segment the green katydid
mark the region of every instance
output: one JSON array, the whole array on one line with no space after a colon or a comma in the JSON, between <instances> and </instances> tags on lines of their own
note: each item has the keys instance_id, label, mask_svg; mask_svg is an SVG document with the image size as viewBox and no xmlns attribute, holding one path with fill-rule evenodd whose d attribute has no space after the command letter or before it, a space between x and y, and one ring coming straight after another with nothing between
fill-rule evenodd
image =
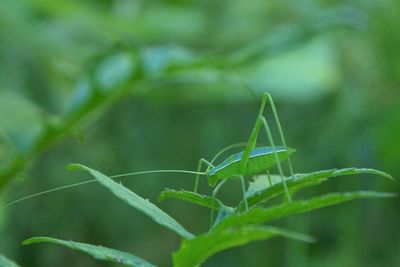
<instances>
[{"instance_id":1,"label":"green katydid","mask_svg":"<svg viewBox=\"0 0 400 267\"><path fill-rule=\"evenodd\" d=\"M267 171L272 165L277 164L278 169L285 192L287 200L291 203L291 199L282 170L281 161L288 159L290 174L293 179L293 170L289 155L295 151L287 147L283 132L273 100L269 93L263 93L260 109L254 126L244 151L233 155L229 157L220 164L216 166L204 159L200 159L197 170L199 173L203 164L209 165L208 166L204 174L208 177L209 184L214 187L218 180L223 180L219 183L224 183L228 179L232 177L239 177L242 183L243 199L247 211L248 208L245 193L244 176L248 176L256 174L262 171ZM263 114L266 106L268 101L271 107L283 146L276 147L272 137L270 128ZM263 126L265 130L271 147L256 147L255 148L259 132ZM199 178L199 174L197 174L194 191L197 192ZM214 197L221 186L217 186L214 191Z\"/></svg>"},{"instance_id":2,"label":"green katydid","mask_svg":"<svg viewBox=\"0 0 400 267\"><path fill-rule=\"evenodd\" d=\"M134 172L110 176L110 178L114 178L144 174L159 173L177 173L196 174L194 190L196 192L198 188L199 176L203 175L207 176L208 180L210 186L216 186L213 193L214 197L223 184L230 178L238 177L241 179L243 192L243 200L247 209L247 203L245 195L245 191L244 176L248 176L259 173L267 170L276 163L285 191L287 200L290 202L291 198L287 188L282 169L281 161L288 159L291 176L293 177L293 172L290 160L290 155L294 150L287 147L273 100L270 94L264 92L262 99L259 113L249 139L247 143L234 144L223 149L209 162L204 159L200 159L197 171L175 170L155 170ZM269 126L263 114L267 102L269 102L277 125L283 146L275 146ZM97 181L95 179L82 182L44 191L21 198L6 204L5 208L22 201L45 194ZM220 155L231 149L240 146L245 146L245 150L241 152L232 155L216 166L212 165ZM258 134L263 125L271 145L268 147L255 147L256 145ZM203 164L208 164L206 171L200 172Z\"/></svg>"}]
</instances>

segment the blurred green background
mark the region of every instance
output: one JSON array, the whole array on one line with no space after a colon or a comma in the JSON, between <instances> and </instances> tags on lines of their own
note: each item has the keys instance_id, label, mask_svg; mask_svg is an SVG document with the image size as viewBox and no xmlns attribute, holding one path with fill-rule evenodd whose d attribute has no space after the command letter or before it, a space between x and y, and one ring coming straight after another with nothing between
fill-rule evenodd
<instances>
[{"instance_id":1,"label":"blurred green background","mask_svg":"<svg viewBox=\"0 0 400 267\"><path fill-rule=\"evenodd\" d=\"M267 91L274 96L289 146L298 149L293 158L296 173L350 166L378 168L400 178L399 152L400 148L400 2L395 0L373 1L265 1L259 0L237 1L159 1L119 0L85 1L16 0L2 2L0 9L0 195L3 204L29 194L90 178L82 173L67 172L64 168L67 163L80 162L109 174L156 169L195 169L201 156L210 160L224 146L247 140L254 122L262 92ZM128 251L161 266L171 266L170 254L179 247L179 238L121 202L95 183L25 201L0 211L0 252L24 266L113 266L75 252L49 245L22 247L19 242L31 236L49 236L102 245ZM278 224L316 236L318 243L306 244L280 239L255 243L223 252L211 258L204 266L400 266L399 198L360 201L282 220ZM142 196L156 203L158 194L164 187L192 189L194 176L164 174L125 178L123 183ZM307 195L356 189L371 189L383 191L400 191L399 185L376 177L359 176L339 178L310 191ZM208 210L172 200L158 204L191 231L198 233L206 231L208 223ZM227 204L235 204L240 197L239 183L234 182L221 193ZM202 192L210 192L203 179Z\"/></svg>"}]
</instances>

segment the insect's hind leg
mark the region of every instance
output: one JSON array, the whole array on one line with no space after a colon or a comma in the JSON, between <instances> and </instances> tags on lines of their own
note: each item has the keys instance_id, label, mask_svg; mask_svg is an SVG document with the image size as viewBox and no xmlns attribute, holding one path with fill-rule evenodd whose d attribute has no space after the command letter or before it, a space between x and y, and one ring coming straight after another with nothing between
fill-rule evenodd
<instances>
[{"instance_id":1,"label":"insect's hind leg","mask_svg":"<svg viewBox=\"0 0 400 267\"><path fill-rule=\"evenodd\" d=\"M201 170L201 169L203 165L204 164L208 166L207 169L211 167L215 167L212 164L203 158L202 157L199 161L197 169L196 180L195 178L194 192L197 193L198 188L199 178Z\"/></svg>"},{"instance_id":2,"label":"insect's hind leg","mask_svg":"<svg viewBox=\"0 0 400 267\"><path fill-rule=\"evenodd\" d=\"M257 142L257 138L260 130L262 126L262 118L263 114L268 98L268 97L265 93L262 97L261 103L258 115L255 123L249 138L241 159L239 169L239 173L242 185L243 197L243 203L244 201L246 211L248 211L248 206L247 199L245 193L246 191L244 179L244 175L246 174L247 165L249 160L251 151L254 149Z\"/></svg>"},{"instance_id":3,"label":"insect's hind leg","mask_svg":"<svg viewBox=\"0 0 400 267\"><path fill-rule=\"evenodd\" d=\"M282 166L277 153L273 139L270 128L265 117L261 116L261 120L263 124L268 138L272 148L274 154L278 169L284 189L286 197L289 203L290 201L291 203L291 197L287 187L286 181L283 173Z\"/></svg>"},{"instance_id":4,"label":"insect's hind leg","mask_svg":"<svg viewBox=\"0 0 400 267\"><path fill-rule=\"evenodd\" d=\"M283 132L277 111L272 97L269 93L265 92L264 94L268 99L268 103L269 101L272 110L276 125L277 125L278 130L281 141L283 146L287 147ZM287 159L290 173L292 180L294 177L294 176L292 164L291 162L289 152L287 156Z\"/></svg>"},{"instance_id":5,"label":"insect's hind leg","mask_svg":"<svg viewBox=\"0 0 400 267\"><path fill-rule=\"evenodd\" d=\"M247 212L248 208L247 200L245 194L245 185L243 177L246 173L247 166L251 152L255 147L260 129L263 125L267 133L268 138L273 150L277 164L282 180L285 191L286 196L288 201L291 202L291 198L288 190L279 159L278 155L276 151L271 132L267 122L263 115L267 102L269 102L274 115L275 120L279 131L280 137L284 146L286 147L286 143L284 137L283 132L272 97L269 93L265 92L262 96L261 104L258 115L245 149L241 160L239 170L241 177L242 186L243 194L243 199ZM291 162L288 154L288 159L290 170L291 175L293 179L293 172Z\"/></svg>"}]
</instances>

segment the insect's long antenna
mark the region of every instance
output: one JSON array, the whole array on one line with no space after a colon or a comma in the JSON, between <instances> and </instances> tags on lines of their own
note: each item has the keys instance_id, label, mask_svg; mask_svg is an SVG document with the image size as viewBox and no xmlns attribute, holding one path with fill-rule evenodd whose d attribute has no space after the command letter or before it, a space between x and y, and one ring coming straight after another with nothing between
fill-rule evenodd
<instances>
[{"instance_id":1,"label":"insect's long antenna","mask_svg":"<svg viewBox=\"0 0 400 267\"><path fill-rule=\"evenodd\" d=\"M91 183L96 181L94 178L93 180L89 180L77 183L59 187L44 191L26 196L5 204L4 208L8 208L8 207L23 201L40 196L46 194L70 188L75 187L86 184Z\"/></svg>"},{"instance_id":2,"label":"insect's long antenna","mask_svg":"<svg viewBox=\"0 0 400 267\"><path fill-rule=\"evenodd\" d=\"M143 171L127 173L114 175L113 176L109 176L109 178L116 178L121 177L138 175L142 174L161 173L183 173L190 174L205 175L205 172L201 172L184 170L152 170L148 171Z\"/></svg>"},{"instance_id":3,"label":"insect's long antenna","mask_svg":"<svg viewBox=\"0 0 400 267\"><path fill-rule=\"evenodd\" d=\"M266 93L267 96L270 103L271 107L277 126L281 141L283 145L283 146L287 147L283 132L276 108L272 97L269 93ZM289 168L290 174L292 179L294 179L294 174L292 164L291 162L289 152L287 157Z\"/></svg>"},{"instance_id":4,"label":"insect's long antenna","mask_svg":"<svg viewBox=\"0 0 400 267\"><path fill-rule=\"evenodd\" d=\"M88 180L81 182L76 183L55 188L32 194L18 199L5 204L3 207L6 208L23 201L43 195L70 188L80 186L86 184L92 183L96 181L95 179L91 179L93 180ZM110 178L118 178L122 177L138 175L142 174L161 173L183 173L190 174L205 175L205 172L199 172L184 170L152 170L148 171L143 171L127 173L108 176Z\"/></svg>"}]
</instances>

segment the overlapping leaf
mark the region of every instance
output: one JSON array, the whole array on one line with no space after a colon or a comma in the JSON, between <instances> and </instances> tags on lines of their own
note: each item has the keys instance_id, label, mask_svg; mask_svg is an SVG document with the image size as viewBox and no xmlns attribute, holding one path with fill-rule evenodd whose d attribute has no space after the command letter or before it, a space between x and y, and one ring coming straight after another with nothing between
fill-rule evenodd
<instances>
[{"instance_id":1,"label":"overlapping leaf","mask_svg":"<svg viewBox=\"0 0 400 267\"><path fill-rule=\"evenodd\" d=\"M313 198L309 200L301 200L283 204L266 209L262 208L255 208L246 213L231 216L217 225L215 229L225 229L230 227L264 223L287 216L295 214L302 213L321 208L345 202L356 199L369 198L376 198L393 197L397 195L392 193L368 191L354 191L356 192L338 193L333 193L318 197Z\"/></svg>"},{"instance_id":2,"label":"overlapping leaf","mask_svg":"<svg viewBox=\"0 0 400 267\"><path fill-rule=\"evenodd\" d=\"M218 231L214 231L191 240L184 240L182 243L180 248L173 256L174 267L191 267L198 266L211 256L226 249L246 244L252 241L265 240L275 236L281 236L298 240L310 242L312 238L306 235L279 228L266 226L242 226L233 228L225 229Z\"/></svg>"},{"instance_id":3,"label":"overlapping leaf","mask_svg":"<svg viewBox=\"0 0 400 267\"><path fill-rule=\"evenodd\" d=\"M113 249L99 246L71 241L60 240L58 239L46 237L36 237L25 240L22 244L27 245L38 243L51 243L59 245L66 247L70 249L77 250L83 252L92 256L96 259L101 260L114 262L130 266L139 267L154 267L156 266L140 258L128 253Z\"/></svg>"},{"instance_id":4,"label":"overlapping leaf","mask_svg":"<svg viewBox=\"0 0 400 267\"><path fill-rule=\"evenodd\" d=\"M325 170L302 174L296 174L293 179L286 179L287 187L291 192L299 190L299 189L315 185L325 181L330 178L346 175L359 174L372 174L381 176L393 180L393 177L384 172L373 169L363 168L345 168L343 169L333 169ZM272 178L272 186L269 185L269 180L262 176L263 178L252 183L247 194L248 198L247 201L250 208L258 204L262 203L283 193L284 189L280 181ZM239 211L244 211L244 204L242 201L238 206Z\"/></svg>"},{"instance_id":5,"label":"overlapping leaf","mask_svg":"<svg viewBox=\"0 0 400 267\"><path fill-rule=\"evenodd\" d=\"M123 186L123 185L116 182L100 172L80 164L72 164L68 166L70 170L71 169L84 170L88 172L101 184L110 190L114 195L123 200L131 206L132 206L146 214L156 222L174 231L178 234L185 238L193 238L194 236L189 232L173 218L148 200L141 197L135 193Z\"/></svg>"},{"instance_id":6,"label":"overlapping leaf","mask_svg":"<svg viewBox=\"0 0 400 267\"><path fill-rule=\"evenodd\" d=\"M190 202L198 205L210 208L215 210L219 210L220 204L219 206L220 201L213 197L196 193L194 192L184 190L176 191L178 190L168 189L168 188L161 192L159 199L161 201L172 198Z\"/></svg>"}]
</instances>

